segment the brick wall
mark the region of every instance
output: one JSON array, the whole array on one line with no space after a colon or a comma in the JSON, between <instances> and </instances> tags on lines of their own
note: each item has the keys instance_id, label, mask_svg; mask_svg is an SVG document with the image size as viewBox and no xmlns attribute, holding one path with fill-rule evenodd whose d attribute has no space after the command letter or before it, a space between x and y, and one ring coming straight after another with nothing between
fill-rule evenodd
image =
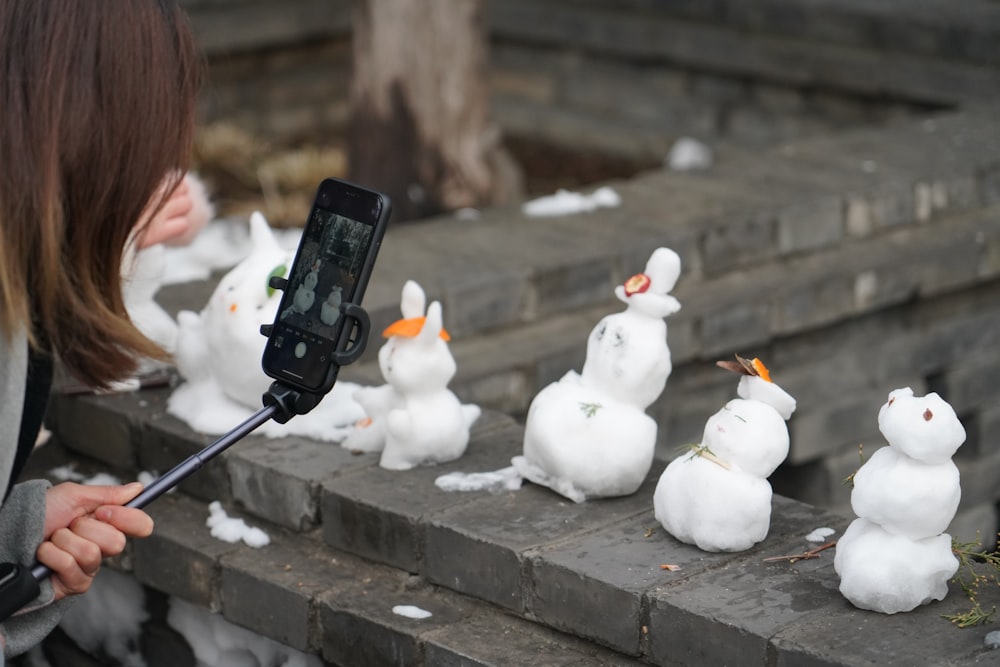
<instances>
[{"instance_id":1,"label":"brick wall","mask_svg":"<svg viewBox=\"0 0 1000 667\"><path fill-rule=\"evenodd\" d=\"M1000 35L1000 7L985 0L926 0L901 7L898 3L820 0L757 0L753 2L659 3L646 0L495 0L489 3L495 116L507 133L646 157L662 157L678 135L688 135L758 145L960 105L1000 94L996 40ZM350 31L347 0L185 0L211 67L211 85L202 102L206 120L234 119L255 132L276 136L340 131L344 122Z\"/></svg>"}]
</instances>

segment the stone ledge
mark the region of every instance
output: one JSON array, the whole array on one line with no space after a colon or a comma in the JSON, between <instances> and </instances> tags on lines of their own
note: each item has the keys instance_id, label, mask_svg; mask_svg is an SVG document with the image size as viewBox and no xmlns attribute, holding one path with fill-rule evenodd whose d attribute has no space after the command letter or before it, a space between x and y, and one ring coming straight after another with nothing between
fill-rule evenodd
<instances>
[{"instance_id":1,"label":"stone ledge","mask_svg":"<svg viewBox=\"0 0 1000 667\"><path fill-rule=\"evenodd\" d=\"M498 643L509 642L514 655L555 654L552 664L627 664L631 659L650 664L806 664L855 665L877 654L884 664L914 664L971 664L983 654L980 631L955 629L939 615L967 610L969 602L955 585L945 601L892 617L856 610L839 595L830 551L811 561L767 563L763 558L798 553L814 547L802 538L818 526L830 526L842 531L848 520L792 500L775 496L770 535L752 550L736 554L708 554L670 538L651 515L651 495L661 466L652 471L646 485L631 497L574 504L536 485L501 494L443 492L433 485L433 478L449 470L479 471L498 468L520 444L520 427L502 415L486 412L466 457L446 466L394 473L377 467L374 455L352 457L347 468L314 471L314 483L322 483L321 527L301 533L258 518L268 512L257 505L249 521L268 530L273 544L259 550L219 542L207 534L207 504L184 493L166 495L148 508L158 524L153 537L135 542L124 562L145 585L221 612L230 620L296 648L319 654L334 664L440 664L443 655L470 665L494 664ZM122 404L130 404L134 423L173 421L172 417L136 413L158 402L137 395L59 399L88 402L86 424L127 419ZM248 453L241 442L222 457L220 472L232 478ZM435 614L425 622L399 617L390 612L393 604L415 604ZM874 643L846 642L837 635L857 625ZM82 430L84 423L68 423L62 410L57 432ZM292 483L282 474L269 479L276 495ZM989 588L982 596L984 605L1000 602L1000 592ZM522 639L507 637L514 627L526 630ZM659 568L663 562L681 566L675 573Z\"/></svg>"}]
</instances>

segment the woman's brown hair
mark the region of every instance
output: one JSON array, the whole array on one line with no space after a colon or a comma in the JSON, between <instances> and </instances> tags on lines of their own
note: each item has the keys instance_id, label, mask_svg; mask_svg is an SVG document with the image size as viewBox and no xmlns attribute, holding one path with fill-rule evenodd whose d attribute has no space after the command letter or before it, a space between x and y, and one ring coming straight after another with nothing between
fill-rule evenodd
<instances>
[{"instance_id":1,"label":"woman's brown hair","mask_svg":"<svg viewBox=\"0 0 1000 667\"><path fill-rule=\"evenodd\" d=\"M163 352L132 325L123 303L120 274L123 248L153 197L163 198L163 178L180 178L187 166L193 136L194 112L201 65L189 25L174 0L3 0L0 4L0 259L0 334L10 337L23 328L34 346L47 346L71 373L94 386L104 386L131 373L139 356L163 357Z\"/></svg>"}]
</instances>

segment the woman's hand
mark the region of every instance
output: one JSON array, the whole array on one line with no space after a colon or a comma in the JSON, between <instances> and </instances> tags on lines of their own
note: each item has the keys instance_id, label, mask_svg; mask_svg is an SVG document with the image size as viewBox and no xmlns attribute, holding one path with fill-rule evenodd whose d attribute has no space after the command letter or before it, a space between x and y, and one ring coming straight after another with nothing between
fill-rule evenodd
<instances>
[{"instance_id":1,"label":"woman's hand","mask_svg":"<svg viewBox=\"0 0 1000 667\"><path fill-rule=\"evenodd\" d=\"M150 218L144 215L142 230L138 245L140 249L163 243L182 245L189 243L201 228L193 219L192 213L194 206L189 184L186 178L181 180L169 196L163 207Z\"/></svg>"},{"instance_id":2,"label":"woman's hand","mask_svg":"<svg viewBox=\"0 0 1000 667\"><path fill-rule=\"evenodd\" d=\"M67 482L47 489L44 538L36 553L38 561L53 571L52 581L56 599L87 591L99 569L103 558L119 554L124 549L127 537L146 537L152 533L153 520L142 510L122 506L141 492L143 485L136 483L120 486L88 486Z\"/></svg>"}]
</instances>

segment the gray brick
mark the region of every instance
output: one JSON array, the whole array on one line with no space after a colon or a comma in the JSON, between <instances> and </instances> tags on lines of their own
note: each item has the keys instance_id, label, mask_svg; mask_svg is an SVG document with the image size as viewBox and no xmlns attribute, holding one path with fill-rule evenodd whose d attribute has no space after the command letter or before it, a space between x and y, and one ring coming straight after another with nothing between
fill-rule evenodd
<instances>
[{"instance_id":1,"label":"gray brick","mask_svg":"<svg viewBox=\"0 0 1000 667\"><path fill-rule=\"evenodd\" d=\"M995 455L987 457L981 457L970 462L957 456L954 460L959 469L961 477L962 503L966 507L987 503L996 503L1000 498L1000 490L996 482L1000 475L1000 456Z\"/></svg>"},{"instance_id":2,"label":"gray brick","mask_svg":"<svg viewBox=\"0 0 1000 667\"><path fill-rule=\"evenodd\" d=\"M151 396L163 394L163 390L131 392L98 396L53 396L46 418L47 425L64 445L75 451L117 467L133 467L136 460L135 451L141 437L142 421L148 419L161 409L162 397L150 404Z\"/></svg>"},{"instance_id":3,"label":"gray brick","mask_svg":"<svg viewBox=\"0 0 1000 667\"><path fill-rule=\"evenodd\" d=\"M509 422L506 428L491 428L487 435L480 439L474 428L466 454L455 462L405 471L391 471L375 466L361 474L347 474L324 483L322 493L323 540L329 545L379 562L386 563L410 572L418 572L421 568L420 561L424 554L425 524L440 509L472 502L466 493L441 491L433 483L438 476L455 471L475 472L496 470L510 465L510 459L521 451L523 436L521 429Z\"/></svg>"},{"instance_id":4,"label":"gray brick","mask_svg":"<svg viewBox=\"0 0 1000 667\"><path fill-rule=\"evenodd\" d=\"M792 204L781 209L777 214L777 233L778 247L783 254L824 247L839 242L844 236L844 204L840 196L835 196Z\"/></svg>"},{"instance_id":5,"label":"gray brick","mask_svg":"<svg viewBox=\"0 0 1000 667\"><path fill-rule=\"evenodd\" d=\"M878 430L877 420L878 410L885 401L888 391L880 388L863 390L859 388L836 403L804 405L797 410L789 424L791 445L787 461L792 464L805 463L858 444L870 445L883 442Z\"/></svg>"},{"instance_id":6,"label":"gray brick","mask_svg":"<svg viewBox=\"0 0 1000 667\"><path fill-rule=\"evenodd\" d=\"M239 550L240 546L222 542L213 538L204 524L209 515L206 506L179 495L162 497L146 510L157 524L151 537L133 542L134 574L139 581L155 589L166 592L213 611L220 611L222 604L219 588L221 575L217 562L222 555Z\"/></svg>"},{"instance_id":7,"label":"gray brick","mask_svg":"<svg viewBox=\"0 0 1000 667\"><path fill-rule=\"evenodd\" d=\"M731 554L708 554L692 546L682 544L669 537L650 510L614 526L530 552L532 591L529 606L533 615L547 625L589 638L629 655L638 655L643 635L642 628L647 622L643 608L643 595L646 591L674 580L696 577L708 570L719 568L738 557ZM664 563L680 566L679 572L668 572L659 566Z\"/></svg>"},{"instance_id":8,"label":"gray brick","mask_svg":"<svg viewBox=\"0 0 1000 667\"><path fill-rule=\"evenodd\" d=\"M517 491L465 503L437 513L431 517L426 530L426 547L422 573L431 581L517 612L525 610L525 552L573 535L621 521L646 510L657 478L652 474L636 493L628 497L593 500L578 505L546 489L529 484Z\"/></svg>"},{"instance_id":9,"label":"gray brick","mask_svg":"<svg viewBox=\"0 0 1000 667\"><path fill-rule=\"evenodd\" d=\"M772 259L777 254L775 226L775 220L770 212L756 214L750 213L744 218L728 219L704 231L702 242L702 251L705 267L705 273L710 276L727 273L752 264Z\"/></svg>"},{"instance_id":10,"label":"gray brick","mask_svg":"<svg viewBox=\"0 0 1000 667\"><path fill-rule=\"evenodd\" d=\"M824 617L837 612L845 604L837 589L832 554L826 553L816 559L798 561L790 566L787 562L766 563L761 560L766 555L783 555L804 552L800 540L772 545L709 575L667 586L650 595L650 656L654 662L662 664L766 664L770 638L783 628L799 624L811 617Z\"/></svg>"},{"instance_id":11,"label":"gray brick","mask_svg":"<svg viewBox=\"0 0 1000 667\"><path fill-rule=\"evenodd\" d=\"M297 437L275 439L255 437L231 451L227 464L234 499L253 514L294 530L305 531L318 524L318 487L322 479L369 465L371 461L355 456L335 443L313 441Z\"/></svg>"},{"instance_id":12,"label":"gray brick","mask_svg":"<svg viewBox=\"0 0 1000 667\"><path fill-rule=\"evenodd\" d=\"M497 328L519 321L526 308L530 292L529 277L526 271L486 270L471 270L442 286L442 294L446 329L454 336Z\"/></svg>"},{"instance_id":13,"label":"gray brick","mask_svg":"<svg viewBox=\"0 0 1000 667\"><path fill-rule=\"evenodd\" d=\"M946 530L954 539L960 543L978 542L980 551L995 551L997 540L997 532L1000 527L1000 518L994 501L960 508Z\"/></svg>"},{"instance_id":14,"label":"gray brick","mask_svg":"<svg viewBox=\"0 0 1000 667\"><path fill-rule=\"evenodd\" d=\"M762 302L733 304L719 310L702 315L700 319L700 341L704 356L714 357L738 349L747 349L767 341L770 337L770 329L771 314L769 304Z\"/></svg>"},{"instance_id":15,"label":"gray brick","mask_svg":"<svg viewBox=\"0 0 1000 667\"><path fill-rule=\"evenodd\" d=\"M308 651L320 642L312 615L312 599L324 592L353 583L357 577L357 569L352 567L350 562L331 553L315 542L284 540L278 530L266 527L273 543L258 549L243 547L222 556L220 588L224 616L232 622L301 651Z\"/></svg>"},{"instance_id":16,"label":"gray brick","mask_svg":"<svg viewBox=\"0 0 1000 667\"><path fill-rule=\"evenodd\" d=\"M403 574L383 568L369 568L358 580L336 584L318 598L322 654L324 659L336 665L366 665L376 666L432 664L424 661L423 636L436 629L456 623L473 614L473 605L455 596L442 597ZM392 608L397 605L413 605L430 612L430 618L413 619L392 613Z\"/></svg>"},{"instance_id":17,"label":"gray brick","mask_svg":"<svg viewBox=\"0 0 1000 667\"><path fill-rule=\"evenodd\" d=\"M943 619L942 615L966 612L972 605L955 583L950 583L948 596L944 600L920 607L908 613L888 615L855 609L843 598L829 613L813 615L802 621L777 630L770 642L776 654L776 664L782 667L846 664L915 665L973 664L978 656L983 656L982 632L962 632ZM979 600L987 608L1000 597L995 588L989 588ZM845 656L849 653L851 657L847 663ZM905 636L905 642L896 641Z\"/></svg>"},{"instance_id":18,"label":"gray brick","mask_svg":"<svg viewBox=\"0 0 1000 667\"><path fill-rule=\"evenodd\" d=\"M437 667L490 667L496 665L544 665L554 667L605 667L612 664L618 667L638 667L641 663L570 636L546 630L540 625L519 619L494 609L483 609L458 623L433 630L424 635L425 664Z\"/></svg>"},{"instance_id":19,"label":"gray brick","mask_svg":"<svg viewBox=\"0 0 1000 667\"><path fill-rule=\"evenodd\" d=\"M773 331L779 335L788 335L830 323L849 315L854 309L854 292L855 284L852 279L840 276L829 276L818 281L808 280L791 280L774 295L775 303L773 311Z\"/></svg>"}]
</instances>

